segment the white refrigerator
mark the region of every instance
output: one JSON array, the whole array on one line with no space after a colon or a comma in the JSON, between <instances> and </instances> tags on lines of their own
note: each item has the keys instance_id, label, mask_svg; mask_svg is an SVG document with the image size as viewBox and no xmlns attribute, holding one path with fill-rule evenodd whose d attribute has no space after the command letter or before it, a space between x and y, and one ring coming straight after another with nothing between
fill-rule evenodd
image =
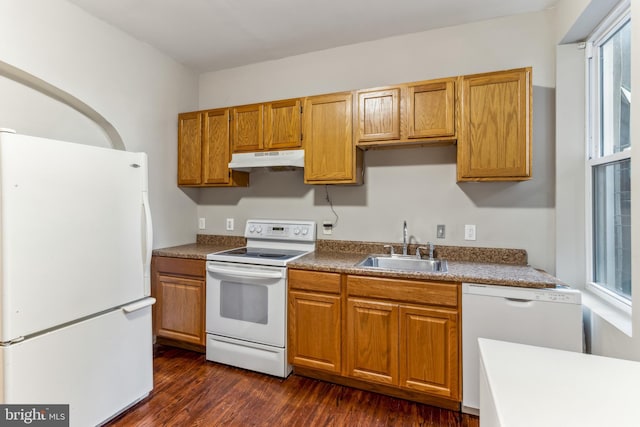
<instances>
[{"instance_id":1,"label":"white refrigerator","mask_svg":"<svg viewBox=\"0 0 640 427\"><path fill-rule=\"evenodd\" d=\"M153 386L151 308L155 300L150 297L150 262L152 247L152 232L147 189L147 161L145 153L135 153L15 134L0 130L0 404L69 404L70 426L90 426L102 423L148 395Z\"/></svg>"}]
</instances>

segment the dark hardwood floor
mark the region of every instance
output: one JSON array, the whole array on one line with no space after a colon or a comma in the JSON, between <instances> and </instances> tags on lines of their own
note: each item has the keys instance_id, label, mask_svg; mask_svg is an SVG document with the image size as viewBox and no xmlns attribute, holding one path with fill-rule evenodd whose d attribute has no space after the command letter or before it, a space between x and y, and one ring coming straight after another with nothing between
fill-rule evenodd
<instances>
[{"instance_id":1,"label":"dark hardwood floor","mask_svg":"<svg viewBox=\"0 0 640 427\"><path fill-rule=\"evenodd\" d=\"M150 396L108 424L108 426L343 426L422 426L479 427L479 421L477 417L315 380L295 375L282 379L210 362L206 362L203 354L166 346L156 346L154 362L154 389Z\"/></svg>"}]
</instances>

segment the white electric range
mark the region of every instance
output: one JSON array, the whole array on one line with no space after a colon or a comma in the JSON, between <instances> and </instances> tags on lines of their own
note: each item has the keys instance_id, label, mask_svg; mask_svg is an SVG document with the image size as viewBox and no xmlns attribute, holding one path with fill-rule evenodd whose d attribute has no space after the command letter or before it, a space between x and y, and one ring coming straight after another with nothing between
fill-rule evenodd
<instances>
[{"instance_id":1,"label":"white electric range","mask_svg":"<svg viewBox=\"0 0 640 427\"><path fill-rule=\"evenodd\" d=\"M252 219L247 221L245 228L246 246L207 255L206 329L207 333L206 359L213 361L286 378L292 370L287 361L286 336L287 302L287 263L314 250L316 238L316 225L314 221L262 220Z\"/></svg>"}]
</instances>

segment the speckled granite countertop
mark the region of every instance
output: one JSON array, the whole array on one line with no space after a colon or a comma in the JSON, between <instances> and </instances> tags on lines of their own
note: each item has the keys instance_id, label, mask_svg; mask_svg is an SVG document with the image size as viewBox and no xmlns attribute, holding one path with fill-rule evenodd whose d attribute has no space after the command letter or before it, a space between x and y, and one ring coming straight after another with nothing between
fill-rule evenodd
<instances>
[{"instance_id":1,"label":"speckled granite countertop","mask_svg":"<svg viewBox=\"0 0 640 427\"><path fill-rule=\"evenodd\" d=\"M537 288L549 288L564 284L556 278L544 272L525 265L516 265L478 262L458 261L448 260L448 273L405 272L386 270L376 270L354 267L366 256L360 253L331 252L317 251L288 263L289 268L384 277L389 277L444 281L463 282Z\"/></svg>"},{"instance_id":2,"label":"speckled granite countertop","mask_svg":"<svg viewBox=\"0 0 640 427\"><path fill-rule=\"evenodd\" d=\"M196 243L176 246L158 249L153 250L152 255L159 256L195 259L206 259L206 255L210 253L231 249L239 247L245 246L246 242L245 237L233 236L203 235L198 235Z\"/></svg>"},{"instance_id":3,"label":"speckled granite countertop","mask_svg":"<svg viewBox=\"0 0 640 427\"><path fill-rule=\"evenodd\" d=\"M529 266L526 251L521 249L486 248L435 245L435 257L448 260L448 273L404 272L385 270L375 270L355 267L367 254L383 254L389 252L381 242L363 242L318 240L315 252L290 262L288 266L292 268L383 277L411 278L416 279L476 283L537 288L550 288L565 284L552 275ZM415 254L416 248L423 245L411 244L408 248L408 254ZM394 244L395 253L402 253L401 245ZM424 249L421 253L426 254Z\"/></svg>"},{"instance_id":4,"label":"speckled granite countertop","mask_svg":"<svg viewBox=\"0 0 640 427\"><path fill-rule=\"evenodd\" d=\"M535 269L527 265L527 256L526 251L519 249L484 248L445 246L435 245L435 256L448 260L448 273L405 272L386 270L375 270L354 267L367 255L387 253L383 243L346 241L317 240L316 251L289 263L289 268L373 276L475 283L537 288L549 288L564 284L553 276L543 271ZM153 255L197 259L206 259L206 254L244 246L246 241L243 237L231 236L198 235L196 243L153 250ZM414 254L418 245L409 245L409 253ZM400 245L394 245L397 254L402 251Z\"/></svg>"}]
</instances>

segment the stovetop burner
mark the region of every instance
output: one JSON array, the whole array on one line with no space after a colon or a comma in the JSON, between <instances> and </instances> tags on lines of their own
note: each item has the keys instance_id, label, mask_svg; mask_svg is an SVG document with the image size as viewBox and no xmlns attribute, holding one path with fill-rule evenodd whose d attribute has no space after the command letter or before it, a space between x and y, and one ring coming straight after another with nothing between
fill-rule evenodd
<instances>
[{"instance_id":1,"label":"stovetop burner","mask_svg":"<svg viewBox=\"0 0 640 427\"><path fill-rule=\"evenodd\" d=\"M247 246L214 253L207 255L207 259L211 261L231 262L261 265L284 266L290 261L315 250L315 222L311 221L259 220L248 220L245 227L245 237L247 241Z\"/></svg>"},{"instance_id":2,"label":"stovetop burner","mask_svg":"<svg viewBox=\"0 0 640 427\"><path fill-rule=\"evenodd\" d=\"M305 251L281 249L259 248L242 247L222 252L218 255L224 255L254 258L263 258L286 259L305 253Z\"/></svg>"}]
</instances>

